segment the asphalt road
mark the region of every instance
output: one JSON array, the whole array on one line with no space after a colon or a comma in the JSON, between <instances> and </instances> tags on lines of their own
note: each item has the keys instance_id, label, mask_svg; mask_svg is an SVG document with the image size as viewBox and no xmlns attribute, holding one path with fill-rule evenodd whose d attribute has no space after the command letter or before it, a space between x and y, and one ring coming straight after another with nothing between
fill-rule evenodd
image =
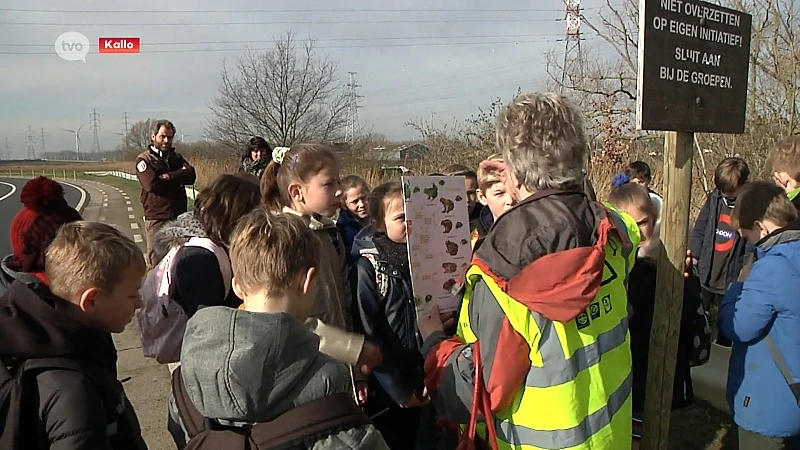
<instances>
[{"instance_id":1,"label":"asphalt road","mask_svg":"<svg viewBox=\"0 0 800 450\"><path fill-rule=\"evenodd\" d=\"M25 184L29 180L20 178L8 178L2 177L0 180L0 258L5 256L11 254L10 231L10 226L11 222L17 213L21 210L23 206L20 200L20 193ZM67 201L72 207L77 207L84 193L72 186L62 183L65 191L65 197Z\"/></svg>"}]
</instances>

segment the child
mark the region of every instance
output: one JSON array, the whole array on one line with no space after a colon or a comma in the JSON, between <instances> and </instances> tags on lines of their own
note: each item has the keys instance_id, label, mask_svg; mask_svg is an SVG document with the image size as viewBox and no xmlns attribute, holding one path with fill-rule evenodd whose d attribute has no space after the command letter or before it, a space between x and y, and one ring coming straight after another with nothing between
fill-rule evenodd
<instances>
[{"instance_id":1,"label":"child","mask_svg":"<svg viewBox=\"0 0 800 450\"><path fill-rule=\"evenodd\" d=\"M12 220L10 226L10 242L13 254L4 257L0 265L0 292L6 291L15 280L29 285L43 283L45 278L45 251L54 238L59 227L67 223L82 220L81 215L66 202L63 187L55 180L41 176L27 182L21 190L20 199L23 207Z\"/></svg>"},{"instance_id":2,"label":"child","mask_svg":"<svg viewBox=\"0 0 800 450\"><path fill-rule=\"evenodd\" d=\"M583 113L575 104L557 93L533 93L518 96L502 109L497 118L497 145L508 168L502 175L518 204L499 217L473 256L467 275L458 324L458 336L448 339L436 308L419 318L427 388L440 415L463 426L474 419L489 425L478 430L476 439L498 448L622 449L631 447L631 360L628 335L626 278L639 240L639 230L630 218L590 200L582 190L588 146Z\"/></svg>"},{"instance_id":3,"label":"child","mask_svg":"<svg viewBox=\"0 0 800 450\"><path fill-rule=\"evenodd\" d=\"M346 249L346 255L350 256L354 238L368 223L367 200L370 190L365 180L357 175L350 175L342 179L342 188L341 207L337 221L337 226L344 240ZM356 261L350 261L352 264Z\"/></svg>"},{"instance_id":4,"label":"child","mask_svg":"<svg viewBox=\"0 0 800 450\"><path fill-rule=\"evenodd\" d=\"M720 310L719 323L722 331L733 341L727 383L727 397L735 422L739 427L739 448L765 450L788 448L800 448L800 400L789 384L796 384L800 377L800 307L798 296L800 289L800 226L796 209L781 188L769 182L754 182L741 189L731 223L755 248L755 258L750 260L725 295Z\"/></svg>"},{"instance_id":5,"label":"child","mask_svg":"<svg viewBox=\"0 0 800 450\"><path fill-rule=\"evenodd\" d=\"M143 252L134 242L109 225L91 222L75 221L62 226L45 252L42 283L30 284L15 281L0 299L0 356L11 374L35 364L48 364L24 375L29 382L22 385L20 403L3 414L10 414L3 419L7 424L13 414L19 414L17 438L22 440L11 448L94 449L146 449L135 413L117 377L117 353L110 333L120 333L129 324L141 302L138 294L146 268ZM7 432L11 429L2 429L4 440Z\"/></svg>"},{"instance_id":6,"label":"child","mask_svg":"<svg viewBox=\"0 0 800 450\"><path fill-rule=\"evenodd\" d=\"M465 183L468 207L469 219L471 221L479 217L480 213L484 206L477 202L478 177L475 171L462 164L454 164L449 166L442 171L444 176L465 176Z\"/></svg>"},{"instance_id":7,"label":"child","mask_svg":"<svg viewBox=\"0 0 800 450\"><path fill-rule=\"evenodd\" d=\"M478 239L485 237L495 220L503 213L511 208L515 203L511 195L507 190L503 181L498 171L482 165L477 172L478 188L476 192L477 198L481 205L486 206L479 213L477 218L470 222L472 234L472 243L473 249ZM495 154L484 160L491 162L504 162L501 155Z\"/></svg>"},{"instance_id":8,"label":"child","mask_svg":"<svg viewBox=\"0 0 800 450\"><path fill-rule=\"evenodd\" d=\"M188 399L201 416L224 427L240 428L247 434L252 428L254 438L260 424L278 419L295 408L318 404L321 399L337 397L339 407L363 417L362 422L324 430L300 437L299 448L388 449L383 439L355 404L348 367L319 352L319 338L303 324L316 308L322 252L320 243L305 221L293 214L274 214L260 208L242 218L234 231L230 251L233 274L233 289L244 302L244 310L216 307L200 309L188 322L182 352L182 367L175 372L185 387L170 400L170 415L185 427L190 408L181 409L180 399ZM173 435L179 448L193 435ZM298 431L311 422L291 424ZM312 410L304 415L311 421ZM266 446L269 442L255 442ZM328 412L316 410L314 414Z\"/></svg>"},{"instance_id":9,"label":"child","mask_svg":"<svg viewBox=\"0 0 800 450\"><path fill-rule=\"evenodd\" d=\"M375 423L391 449L415 449L420 416L420 407L426 403L423 393L423 361L419 351L419 343L416 324L416 309L412 288L408 254L402 183L394 181L379 185L371 194L368 205L369 215L374 232L371 240L364 239L354 243L353 253L361 258L357 260L357 280L355 287L359 321L366 336L380 343L384 352L384 365L375 368L374 377L378 384L370 390L376 393L367 405L369 414L373 415L384 409L389 409L374 419ZM379 283L378 273L386 276Z\"/></svg>"},{"instance_id":10,"label":"child","mask_svg":"<svg viewBox=\"0 0 800 450\"><path fill-rule=\"evenodd\" d=\"M628 176L631 182L641 185L647 189L658 215L656 216L655 229L656 234L660 231L660 227L663 199L651 189L652 177L652 172L650 167L645 161L634 161L628 165L624 173Z\"/></svg>"},{"instance_id":11,"label":"child","mask_svg":"<svg viewBox=\"0 0 800 450\"><path fill-rule=\"evenodd\" d=\"M798 180L800 177L800 136L795 135L784 139L777 143L775 147L768 157L768 165L776 183L784 188L795 207L800 211L800 183Z\"/></svg>"},{"instance_id":12,"label":"child","mask_svg":"<svg viewBox=\"0 0 800 450\"><path fill-rule=\"evenodd\" d=\"M638 442L641 437L641 422L644 410L649 348L654 309L656 289L657 262L660 250L659 238L655 231L656 207L646 188L639 184L627 183L611 191L608 201L614 208L631 216L638 225L642 239L636 261L629 276L628 287L629 322L633 379L632 390L634 442ZM691 275L684 283L682 318L675 373L672 405L674 409L689 405L693 399L693 393L690 369L693 355L695 330L694 326L697 321L703 328L707 322L700 298L699 280ZM706 348L710 345L710 339L706 336L698 346Z\"/></svg>"},{"instance_id":13,"label":"child","mask_svg":"<svg viewBox=\"0 0 800 450\"><path fill-rule=\"evenodd\" d=\"M329 147L321 144L302 144L280 151L275 151L261 182L262 202L270 211L295 215L301 217L321 242L322 264L318 267L319 279L315 305L310 317L347 331L353 331L349 274L349 267L344 242L334 222L330 219L341 206L341 191L339 179L339 166L335 155ZM366 383L359 370L354 370L360 400L365 401L367 396ZM353 347L352 360L356 360L362 349Z\"/></svg>"},{"instance_id":14,"label":"child","mask_svg":"<svg viewBox=\"0 0 800 450\"><path fill-rule=\"evenodd\" d=\"M743 265L746 246L745 240L740 238L737 230L730 223L739 190L748 182L749 170L747 163L742 158L730 157L721 161L715 170L714 178L715 190L710 193L697 218L689 243L689 247L693 256L697 261L698 275L703 288L702 293L704 306L708 312L711 305L720 302L730 283L736 280ZM719 332L715 343L725 346L730 346L730 340Z\"/></svg>"}]
</instances>

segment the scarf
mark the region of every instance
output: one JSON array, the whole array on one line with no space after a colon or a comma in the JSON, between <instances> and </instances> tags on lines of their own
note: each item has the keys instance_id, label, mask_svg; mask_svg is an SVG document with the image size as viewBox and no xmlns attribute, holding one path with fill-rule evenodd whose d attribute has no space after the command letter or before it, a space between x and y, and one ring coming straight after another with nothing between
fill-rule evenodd
<instances>
[{"instance_id":1,"label":"scarf","mask_svg":"<svg viewBox=\"0 0 800 450\"><path fill-rule=\"evenodd\" d=\"M373 242L381 258L400 272L406 280L411 280L410 268L408 251L406 243L395 243L388 238L385 233L376 232L373 237Z\"/></svg>"},{"instance_id":2,"label":"scarf","mask_svg":"<svg viewBox=\"0 0 800 450\"><path fill-rule=\"evenodd\" d=\"M242 169L246 172L248 172L260 178L265 170L270 160L269 158L263 158L257 161L253 161L251 158L247 158L242 161Z\"/></svg>"}]
</instances>

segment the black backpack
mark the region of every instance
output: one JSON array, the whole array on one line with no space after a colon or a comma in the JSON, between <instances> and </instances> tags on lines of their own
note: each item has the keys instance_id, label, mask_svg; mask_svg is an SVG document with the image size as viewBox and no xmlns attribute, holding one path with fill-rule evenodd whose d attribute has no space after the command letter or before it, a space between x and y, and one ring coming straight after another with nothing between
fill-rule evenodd
<instances>
[{"instance_id":1,"label":"black backpack","mask_svg":"<svg viewBox=\"0 0 800 450\"><path fill-rule=\"evenodd\" d=\"M233 427L225 426L214 420L203 417L188 397L181 375L181 369L179 366L172 374L172 389L179 415L189 438L185 450L219 449L232 450L270 450L287 449L303 444L306 440L319 438L360 426L371 424L369 419L349 394L335 394L315 400L290 410L271 421L245 427Z\"/></svg>"},{"instance_id":2,"label":"black backpack","mask_svg":"<svg viewBox=\"0 0 800 450\"><path fill-rule=\"evenodd\" d=\"M108 413L114 413L109 415L111 423L115 423L120 413L118 406L120 399L114 398L105 398L112 390L108 389L109 377L102 368L87 361L67 358L41 358L21 361L3 362L0 366L0 427L0 450L14 450L22 448L32 448L31 443L40 441L40 437L32 426L35 422L32 419L37 412L33 409L36 403L30 400L35 397L30 390L38 387L32 384L36 374L51 370L70 370L82 373L100 386L107 386L100 390Z\"/></svg>"}]
</instances>

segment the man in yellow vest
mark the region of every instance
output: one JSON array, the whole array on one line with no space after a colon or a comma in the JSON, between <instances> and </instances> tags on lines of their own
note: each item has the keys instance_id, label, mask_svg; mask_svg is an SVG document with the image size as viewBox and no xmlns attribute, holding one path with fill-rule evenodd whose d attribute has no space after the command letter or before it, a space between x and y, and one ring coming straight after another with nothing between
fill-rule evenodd
<instances>
[{"instance_id":1,"label":"man in yellow vest","mask_svg":"<svg viewBox=\"0 0 800 450\"><path fill-rule=\"evenodd\" d=\"M583 170L588 148L581 111L565 97L550 93L535 93L517 97L500 112L497 121L497 146L507 164L506 179L520 203L501 216L476 250L466 280L456 337L446 338L436 309L420 319L427 387L440 416L464 426L475 412L481 410L481 422L490 408L490 422L477 428L479 436L501 449L631 449L631 359L629 343L626 283L640 235L633 219L590 200L583 190Z\"/></svg>"}]
</instances>

